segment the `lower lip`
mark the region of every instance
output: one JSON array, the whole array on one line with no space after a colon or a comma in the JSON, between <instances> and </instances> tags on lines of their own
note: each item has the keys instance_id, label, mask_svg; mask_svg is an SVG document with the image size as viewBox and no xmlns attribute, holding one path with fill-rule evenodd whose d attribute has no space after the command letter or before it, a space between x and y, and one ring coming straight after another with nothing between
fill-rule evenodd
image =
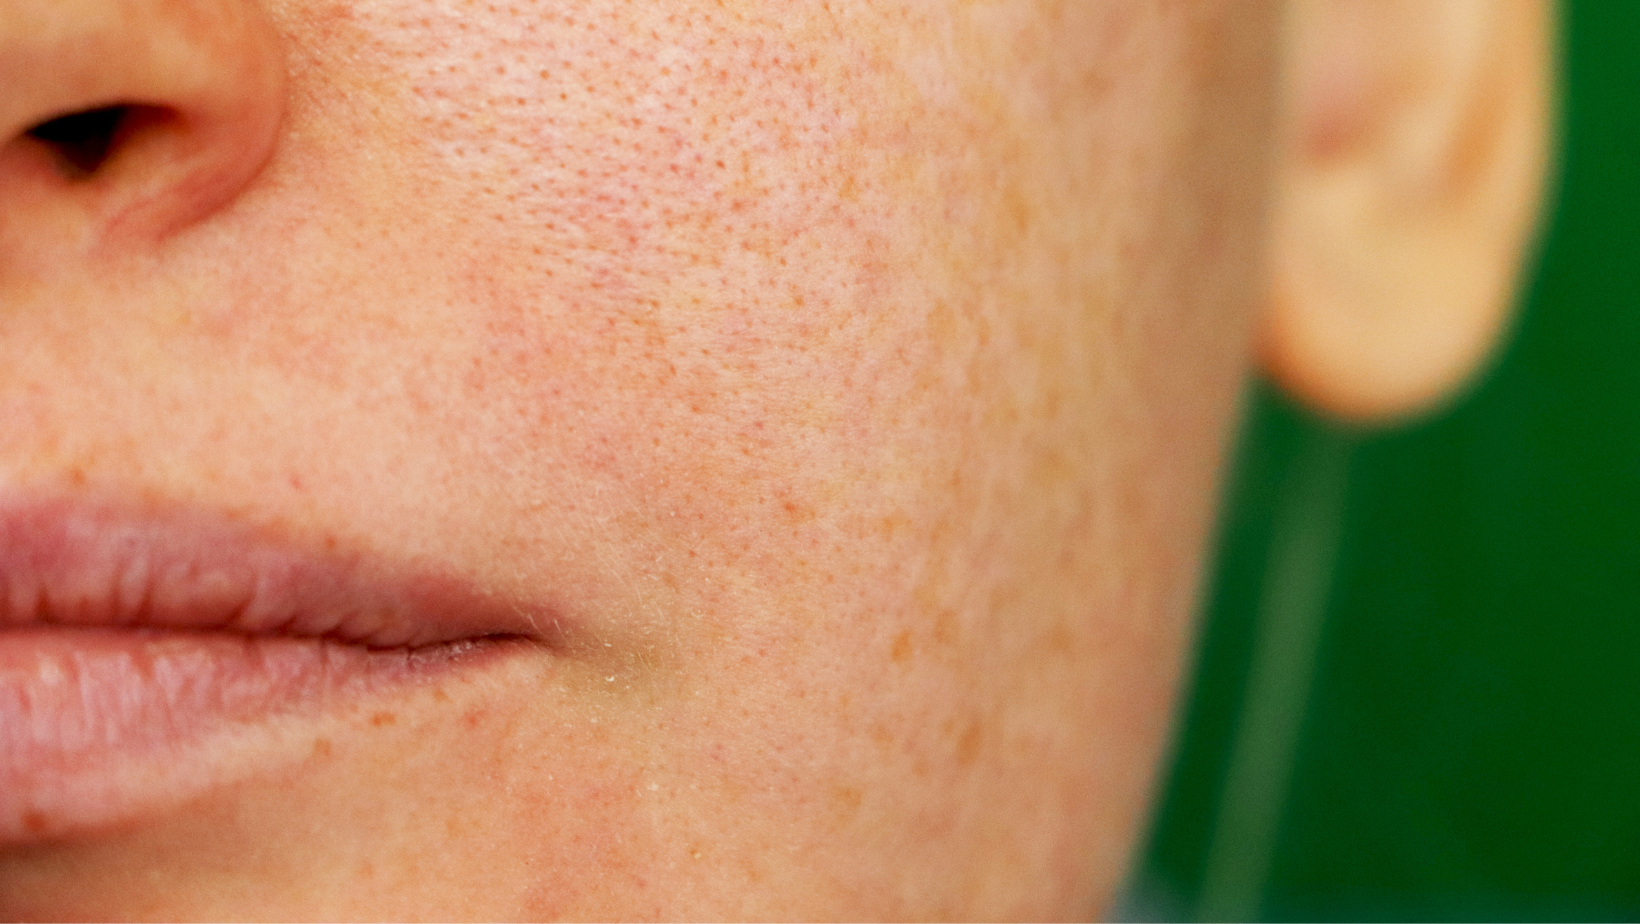
<instances>
[{"instance_id":1,"label":"lower lip","mask_svg":"<svg viewBox=\"0 0 1640 924\"><path fill-rule=\"evenodd\" d=\"M0 846L57 839L121 823L223 784L252 763L260 731L273 731L280 718L328 713L372 690L435 678L451 667L495 652L503 643L462 642L417 649L375 649L317 639L186 631L58 627L0 629Z\"/></svg>"}]
</instances>

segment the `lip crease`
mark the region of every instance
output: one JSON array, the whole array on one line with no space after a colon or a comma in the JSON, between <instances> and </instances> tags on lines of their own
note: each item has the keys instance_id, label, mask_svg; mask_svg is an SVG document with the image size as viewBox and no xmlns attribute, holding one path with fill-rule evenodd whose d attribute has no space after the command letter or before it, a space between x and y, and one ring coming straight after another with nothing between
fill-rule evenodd
<instances>
[{"instance_id":1,"label":"lip crease","mask_svg":"<svg viewBox=\"0 0 1640 924\"><path fill-rule=\"evenodd\" d=\"M0 847L55 840L104 829L174 805L255 772L260 763L292 756L277 734L289 716L326 716L380 690L435 679L525 647L554 650L563 646L562 620L486 592L458 579L295 540L209 513L54 500L0 503Z\"/></svg>"}]
</instances>

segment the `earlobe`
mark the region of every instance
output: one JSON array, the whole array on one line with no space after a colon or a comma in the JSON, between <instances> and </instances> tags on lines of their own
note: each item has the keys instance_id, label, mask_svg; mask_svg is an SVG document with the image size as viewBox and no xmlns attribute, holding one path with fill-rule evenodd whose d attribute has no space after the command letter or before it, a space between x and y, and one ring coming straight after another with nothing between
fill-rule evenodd
<instances>
[{"instance_id":1,"label":"earlobe","mask_svg":"<svg viewBox=\"0 0 1640 924\"><path fill-rule=\"evenodd\" d=\"M1544 0L1297 0L1289 22L1286 104L1271 257L1274 279L1259 342L1266 370L1284 386L1325 413L1356 419L1381 419L1423 411L1452 393L1483 363L1507 321L1524 252L1534 229L1547 159L1551 86L1551 15Z\"/></svg>"}]
</instances>

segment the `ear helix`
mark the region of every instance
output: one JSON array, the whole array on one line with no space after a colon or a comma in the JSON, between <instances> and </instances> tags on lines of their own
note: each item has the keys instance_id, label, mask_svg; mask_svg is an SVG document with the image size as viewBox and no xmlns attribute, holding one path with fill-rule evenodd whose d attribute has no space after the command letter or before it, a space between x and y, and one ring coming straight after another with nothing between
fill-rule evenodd
<instances>
[{"instance_id":1,"label":"ear helix","mask_svg":"<svg viewBox=\"0 0 1640 924\"><path fill-rule=\"evenodd\" d=\"M1288 128L1274 224L1272 293L1259 344L1267 370L1289 390L1324 412L1360 420L1395 418L1431 408L1450 396L1482 365L1507 322L1522 258L1533 231L1547 159L1550 70L1550 18L1545 0L1385 0L1369 3L1296 0L1289 28Z\"/></svg>"}]
</instances>

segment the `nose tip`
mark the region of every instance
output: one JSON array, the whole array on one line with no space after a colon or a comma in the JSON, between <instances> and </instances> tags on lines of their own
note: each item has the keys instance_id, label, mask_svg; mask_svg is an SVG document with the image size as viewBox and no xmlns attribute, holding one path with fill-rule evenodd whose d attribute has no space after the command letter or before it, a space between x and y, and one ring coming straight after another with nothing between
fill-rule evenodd
<instances>
[{"instance_id":1,"label":"nose tip","mask_svg":"<svg viewBox=\"0 0 1640 924\"><path fill-rule=\"evenodd\" d=\"M265 164L273 150L283 112L285 71L280 38L256 0L0 0L0 271L102 248L141 247L207 217L234 199Z\"/></svg>"}]
</instances>

